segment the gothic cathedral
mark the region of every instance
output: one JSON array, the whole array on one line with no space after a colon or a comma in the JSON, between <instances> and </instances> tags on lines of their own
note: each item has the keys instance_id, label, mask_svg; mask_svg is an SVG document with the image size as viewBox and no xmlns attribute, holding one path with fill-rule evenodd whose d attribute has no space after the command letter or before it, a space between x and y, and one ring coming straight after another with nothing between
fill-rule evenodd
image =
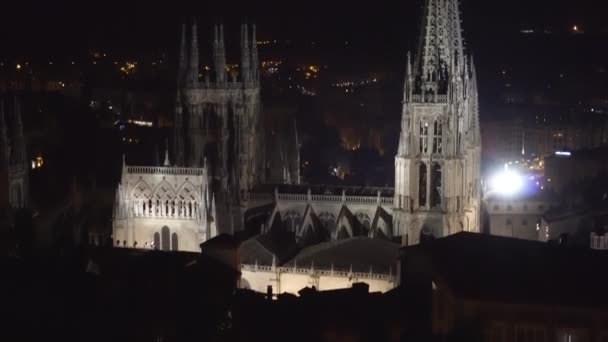
<instances>
[{"instance_id":1,"label":"gothic cathedral","mask_svg":"<svg viewBox=\"0 0 608 342\"><path fill-rule=\"evenodd\" d=\"M417 244L426 234L438 237L450 235L462 231L478 232L480 228L480 208L481 200L480 177L480 159L481 149L476 76L473 58L468 59L464 51L458 0L427 0L418 52L413 61L408 57L404 88L401 130L398 153L395 159L395 194L393 215L394 225L399 232L405 245Z\"/></svg>"}]
</instances>

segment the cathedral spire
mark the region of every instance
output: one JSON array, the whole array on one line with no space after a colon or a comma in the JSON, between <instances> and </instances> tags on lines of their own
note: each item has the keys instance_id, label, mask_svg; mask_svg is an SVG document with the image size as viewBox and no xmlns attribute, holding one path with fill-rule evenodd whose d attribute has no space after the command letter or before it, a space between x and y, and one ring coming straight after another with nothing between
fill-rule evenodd
<instances>
[{"instance_id":1,"label":"cathedral spire","mask_svg":"<svg viewBox=\"0 0 608 342\"><path fill-rule=\"evenodd\" d=\"M421 31L422 36L418 53L415 70L418 80L422 83L421 86L427 90L432 86L436 92L448 80L452 61L455 62L457 70L462 72L464 65L464 52L460 19L459 5L457 0L426 0L425 11L423 22L423 27Z\"/></svg>"},{"instance_id":2,"label":"cathedral spire","mask_svg":"<svg viewBox=\"0 0 608 342\"><path fill-rule=\"evenodd\" d=\"M226 80L226 68L225 51L223 29L223 24L219 24L214 26L214 32L213 55L215 64L216 80L219 83L224 83Z\"/></svg>"},{"instance_id":3,"label":"cathedral spire","mask_svg":"<svg viewBox=\"0 0 608 342\"><path fill-rule=\"evenodd\" d=\"M249 46L248 29L248 24L241 24L241 78L244 83L249 83L251 79L250 69L251 63Z\"/></svg>"},{"instance_id":4,"label":"cathedral spire","mask_svg":"<svg viewBox=\"0 0 608 342\"><path fill-rule=\"evenodd\" d=\"M260 81L259 80L259 71L258 52L257 43L256 30L256 26L257 25L253 24L252 29L253 33L252 31L251 53L251 62L252 78L254 82Z\"/></svg>"},{"instance_id":5,"label":"cathedral spire","mask_svg":"<svg viewBox=\"0 0 608 342\"><path fill-rule=\"evenodd\" d=\"M183 133L184 129L183 122L183 107L181 99L181 93L178 88L176 99L175 115L174 126L174 137L175 161L176 165L180 166L184 166L184 140Z\"/></svg>"},{"instance_id":6,"label":"cathedral spire","mask_svg":"<svg viewBox=\"0 0 608 342\"><path fill-rule=\"evenodd\" d=\"M190 51L189 65L188 76L187 82L189 87L193 87L193 88L198 86L199 68L199 58L198 37L197 24L195 19L192 25L192 33Z\"/></svg>"},{"instance_id":7,"label":"cathedral spire","mask_svg":"<svg viewBox=\"0 0 608 342\"><path fill-rule=\"evenodd\" d=\"M186 28L185 24L182 24L181 33L180 47L178 67L178 87L183 86L183 83L186 72L187 65L186 46Z\"/></svg>"}]
</instances>

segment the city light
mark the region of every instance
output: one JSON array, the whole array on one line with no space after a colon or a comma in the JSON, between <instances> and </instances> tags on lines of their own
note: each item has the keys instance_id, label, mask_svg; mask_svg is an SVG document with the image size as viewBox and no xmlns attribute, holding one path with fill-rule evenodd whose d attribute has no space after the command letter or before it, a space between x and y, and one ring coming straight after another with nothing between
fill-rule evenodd
<instances>
[{"instance_id":1,"label":"city light","mask_svg":"<svg viewBox=\"0 0 608 342\"><path fill-rule=\"evenodd\" d=\"M562 151L558 151L554 153L556 154L554 155L561 156L571 156L571 152Z\"/></svg>"},{"instance_id":2,"label":"city light","mask_svg":"<svg viewBox=\"0 0 608 342\"><path fill-rule=\"evenodd\" d=\"M499 194L508 196L517 194L522 190L524 182L521 175L511 170L505 169L497 174L491 178L490 185L490 190Z\"/></svg>"}]
</instances>

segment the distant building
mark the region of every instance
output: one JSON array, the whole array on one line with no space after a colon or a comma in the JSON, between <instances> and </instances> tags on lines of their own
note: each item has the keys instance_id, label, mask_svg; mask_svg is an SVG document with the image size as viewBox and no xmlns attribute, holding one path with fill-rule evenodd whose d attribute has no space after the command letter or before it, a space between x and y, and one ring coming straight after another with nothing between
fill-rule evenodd
<instances>
[{"instance_id":1,"label":"distant building","mask_svg":"<svg viewBox=\"0 0 608 342\"><path fill-rule=\"evenodd\" d=\"M581 113L588 119L582 119L578 117L570 117L565 114L540 115L534 116L534 110L530 108L521 109L513 108L506 119L500 119L483 123L482 137L484 149L484 155L501 163L512 161L531 156L549 156L559 151L570 151L597 147L603 144L606 138L606 131L605 126L608 120L589 113ZM541 106L536 111L543 111Z\"/></svg>"},{"instance_id":2,"label":"distant building","mask_svg":"<svg viewBox=\"0 0 608 342\"><path fill-rule=\"evenodd\" d=\"M582 247L588 247L593 246L592 234L601 235L608 229L608 210L604 209L591 209L586 207L569 209L557 207L549 211L542 216L538 232L538 241L549 242L557 242L566 245L572 245Z\"/></svg>"},{"instance_id":3,"label":"distant building","mask_svg":"<svg viewBox=\"0 0 608 342\"><path fill-rule=\"evenodd\" d=\"M543 193L538 194L508 197L508 196L493 195L484 200L487 209L489 220L488 225L490 234L498 236L509 237L531 240L537 240L538 236L538 230L543 214L552 207L558 204L555 200Z\"/></svg>"},{"instance_id":4,"label":"distant building","mask_svg":"<svg viewBox=\"0 0 608 342\"><path fill-rule=\"evenodd\" d=\"M608 175L608 148L604 147L585 150L573 150L566 153L557 155L555 154L545 159L545 177L547 180L547 187L559 194L564 194L568 191L572 195L572 189L577 189L581 190L584 185L588 185L603 179Z\"/></svg>"}]
</instances>

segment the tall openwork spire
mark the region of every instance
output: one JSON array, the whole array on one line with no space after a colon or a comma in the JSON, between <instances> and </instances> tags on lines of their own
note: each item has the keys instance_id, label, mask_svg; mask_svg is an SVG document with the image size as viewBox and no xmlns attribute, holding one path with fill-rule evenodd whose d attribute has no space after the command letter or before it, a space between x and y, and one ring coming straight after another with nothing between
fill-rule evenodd
<instances>
[{"instance_id":1,"label":"tall openwork spire","mask_svg":"<svg viewBox=\"0 0 608 342\"><path fill-rule=\"evenodd\" d=\"M395 159L395 200L394 223L404 238L404 244L416 244L423 234L443 236L462 231L478 231L480 226L480 173L480 152L477 89L475 70L472 61L468 62L464 52L458 0L426 0L418 51L413 64L408 53L404 87L402 119L398 153Z\"/></svg>"},{"instance_id":2,"label":"tall openwork spire","mask_svg":"<svg viewBox=\"0 0 608 342\"><path fill-rule=\"evenodd\" d=\"M189 87L194 87L198 86L199 68L199 58L198 37L197 24L194 20L192 27L192 32L190 51L189 65L188 76L187 82Z\"/></svg>"},{"instance_id":3,"label":"tall openwork spire","mask_svg":"<svg viewBox=\"0 0 608 342\"><path fill-rule=\"evenodd\" d=\"M186 29L185 24L182 24L181 32L180 47L178 66L178 76L177 80L178 82L178 86L182 86L185 78L187 65L186 46Z\"/></svg>"},{"instance_id":4,"label":"tall openwork spire","mask_svg":"<svg viewBox=\"0 0 608 342\"><path fill-rule=\"evenodd\" d=\"M419 87L426 89L434 85L434 88L440 87L450 78L452 70L462 74L464 66L464 52L459 9L459 5L457 0L426 0L425 10L421 32L420 45L415 68L416 78L420 82Z\"/></svg>"},{"instance_id":5,"label":"tall openwork spire","mask_svg":"<svg viewBox=\"0 0 608 342\"><path fill-rule=\"evenodd\" d=\"M259 79L259 69L258 52L257 43L256 30L256 26L257 25L253 24L252 29L251 54L251 65L252 79L257 82Z\"/></svg>"},{"instance_id":6,"label":"tall openwork spire","mask_svg":"<svg viewBox=\"0 0 608 342\"><path fill-rule=\"evenodd\" d=\"M219 83L224 83L226 80L226 61L224 39L223 29L223 25L219 24L214 27L214 38L213 49L214 65L216 76L216 81Z\"/></svg>"},{"instance_id":7,"label":"tall openwork spire","mask_svg":"<svg viewBox=\"0 0 608 342\"><path fill-rule=\"evenodd\" d=\"M251 62L250 57L249 41L248 32L248 24L242 24L241 27L241 78L243 82L247 83L251 81L250 66Z\"/></svg>"}]
</instances>

